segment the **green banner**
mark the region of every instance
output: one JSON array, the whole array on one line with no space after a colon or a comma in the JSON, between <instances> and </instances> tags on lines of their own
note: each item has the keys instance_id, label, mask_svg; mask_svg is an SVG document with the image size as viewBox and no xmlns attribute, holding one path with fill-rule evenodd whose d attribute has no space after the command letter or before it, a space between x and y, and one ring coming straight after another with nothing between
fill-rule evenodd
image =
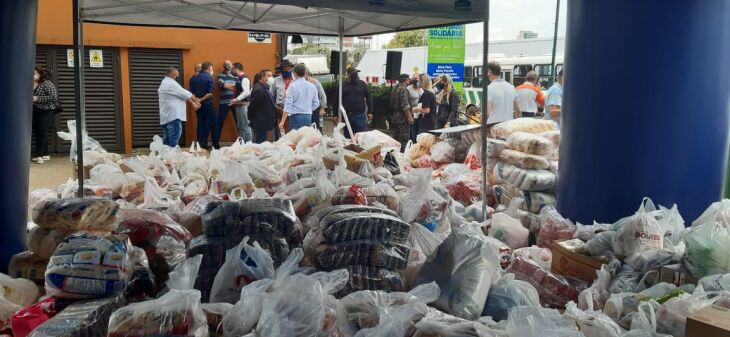
<instances>
[{"instance_id":1,"label":"green banner","mask_svg":"<svg viewBox=\"0 0 730 337\"><path fill-rule=\"evenodd\" d=\"M463 87L464 73L465 47L465 25L455 25L430 29L428 31L428 67L427 72L430 76L449 75L454 83L455 89L461 92Z\"/></svg>"}]
</instances>

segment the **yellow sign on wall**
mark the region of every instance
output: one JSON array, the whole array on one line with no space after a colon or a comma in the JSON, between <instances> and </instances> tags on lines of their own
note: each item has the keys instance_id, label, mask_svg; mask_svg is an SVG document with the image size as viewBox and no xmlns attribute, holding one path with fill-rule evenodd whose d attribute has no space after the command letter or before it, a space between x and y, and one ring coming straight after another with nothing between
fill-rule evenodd
<instances>
[{"instance_id":1,"label":"yellow sign on wall","mask_svg":"<svg viewBox=\"0 0 730 337\"><path fill-rule=\"evenodd\" d=\"M103 54L102 50L92 49L89 50L90 67L93 68L103 68Z\"/></svg>"}]
</instances>

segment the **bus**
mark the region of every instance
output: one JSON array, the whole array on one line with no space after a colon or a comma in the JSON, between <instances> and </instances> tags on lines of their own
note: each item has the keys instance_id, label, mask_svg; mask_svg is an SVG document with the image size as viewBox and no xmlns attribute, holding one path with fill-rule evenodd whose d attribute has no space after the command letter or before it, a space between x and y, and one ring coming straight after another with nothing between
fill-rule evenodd
<instances>
[{"instance_id":1,"label":"bus","mask_svg":"<svg viewBox=\"0 0 730 337\"><path fill-rule=\"evenodd\" d=\"M539 85L543 91L547 90L552 84L552 80L551 65L552 57L549 55L545 56L519 57L490 58L490 61L495 61L499 63L501 67L502 78L516 87L525 82L526 73L533 70L537 72ZM484 69L481 58L465 59L464 78L464 87L462 99L462 103L465 107L465 112L467 116L473 116L480 112L482 102L483 74ZM555 59L556 69L558 73L563 69L563 55L556 55Z\"/></svg>"}]
</instances>

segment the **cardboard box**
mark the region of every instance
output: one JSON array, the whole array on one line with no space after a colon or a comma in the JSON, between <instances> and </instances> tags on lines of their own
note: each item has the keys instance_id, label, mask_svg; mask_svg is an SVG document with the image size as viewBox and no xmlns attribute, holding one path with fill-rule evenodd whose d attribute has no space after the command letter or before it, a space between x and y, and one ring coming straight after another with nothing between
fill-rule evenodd
<instances>
[{"instance_id":1,"label":"cardboard box","mask_svg":"<svg viewBox=\"0 0 730 337\"><path fill-rule=\"evenodd\" d=\"M730 310L725 308L714 305L711 305L688 317L685 330L685 337L730 337Z\"/></svg>"},{"instance_id":2,"label":"cardboard box","mask_svg":"<svg viewBox=\"0 0 730 337\"><path fill-rule=\"evenodd\" d=\"M672 265L666 265L661 267L659 274L659 282L664 282L673 284L677 286L681 286L687 284L697 284L699 279L693 276L685 267L680 264L674 264Z\"/></svg>"},{"instance_id":3,"label":"cardboard box","mask_svg":"<svg viewBox=\"0 0 730 337\"><path fill-rule=\"evenodd\" d=\"M551 271L558 274L575 278L591 283L597 276L596 271L600 269L603 264L603 262L589 256L578 254L561 245L560 243L565 240L561 240L557 241L553 241L551 249L552 257Z\"/></svg>"}]
</instances>

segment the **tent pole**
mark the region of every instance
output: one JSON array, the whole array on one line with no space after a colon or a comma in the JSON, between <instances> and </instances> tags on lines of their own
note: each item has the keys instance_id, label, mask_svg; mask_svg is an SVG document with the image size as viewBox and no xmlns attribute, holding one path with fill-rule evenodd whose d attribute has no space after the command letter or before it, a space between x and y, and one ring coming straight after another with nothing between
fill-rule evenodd
<instances>
[{"instance_id":1,"label":"tent pole","mask_svg":"<svg viewBox=\"0 0 730 337\"><path fill-rule=\"evenodd\" d=\"M558 26L559 18L560 0L557 0L556 8L555 21L554 33L552 49L551 66L550 70L552 77L551 75L550 85L555 84L556 76L557 72L555 71L556 65L555 66L556 60L556 48L557 44Z\"/></svg>"},{"instance_id":2,"label":"tent pole","mask_svg":"<svg viewBox=\"0 0 730 337\"><path fill-rule=\"evenodd\" d=\"M344 61L343 46L344 24L344 18L341 16L339 16L338 32L339 42L339 62L337 74L338 74L338 121L341 122L344 118L344 123L345 123L350 135L350 138L354 141L354 136L351 125L348 118L347 114L342 103L343 75L342 73Z\"/></svg>"},{"instance_id":3,"label":"tent pole","mask_svg":"<svg viewBox=\"0 0 730 337\"><path fill-rule=\"evenodd\" d=\"M83 44L83 21L80 15L80 2L83 0L73 0L73 39L74 61L74 77L77 84L75 90L76 147L76 159L78 186L77 197L83 197L84 184L83 141L84 136L83 133L85 121L84 104L84 80L83 76L84 68L84 60L83 55L84 51Z\"/></svg>"},{"instance_id":4,"label":"tent pole","mask_svg":"<svg viewBox=\"0 0 730 337\"><path fill-rule=\"evenodd\" d=\"M483 25L483 34L482 77L482 87L481 120L481 155L482 177L482 196L483 200L482 209L483 214L487 215L487 197L488 193L487 178L487 169L488 165L487 152L487 117L488 87L487 66L488 62L489 24L489 7L490 1L487 0L485 9Z\"/></svg>"}]
</instances>

